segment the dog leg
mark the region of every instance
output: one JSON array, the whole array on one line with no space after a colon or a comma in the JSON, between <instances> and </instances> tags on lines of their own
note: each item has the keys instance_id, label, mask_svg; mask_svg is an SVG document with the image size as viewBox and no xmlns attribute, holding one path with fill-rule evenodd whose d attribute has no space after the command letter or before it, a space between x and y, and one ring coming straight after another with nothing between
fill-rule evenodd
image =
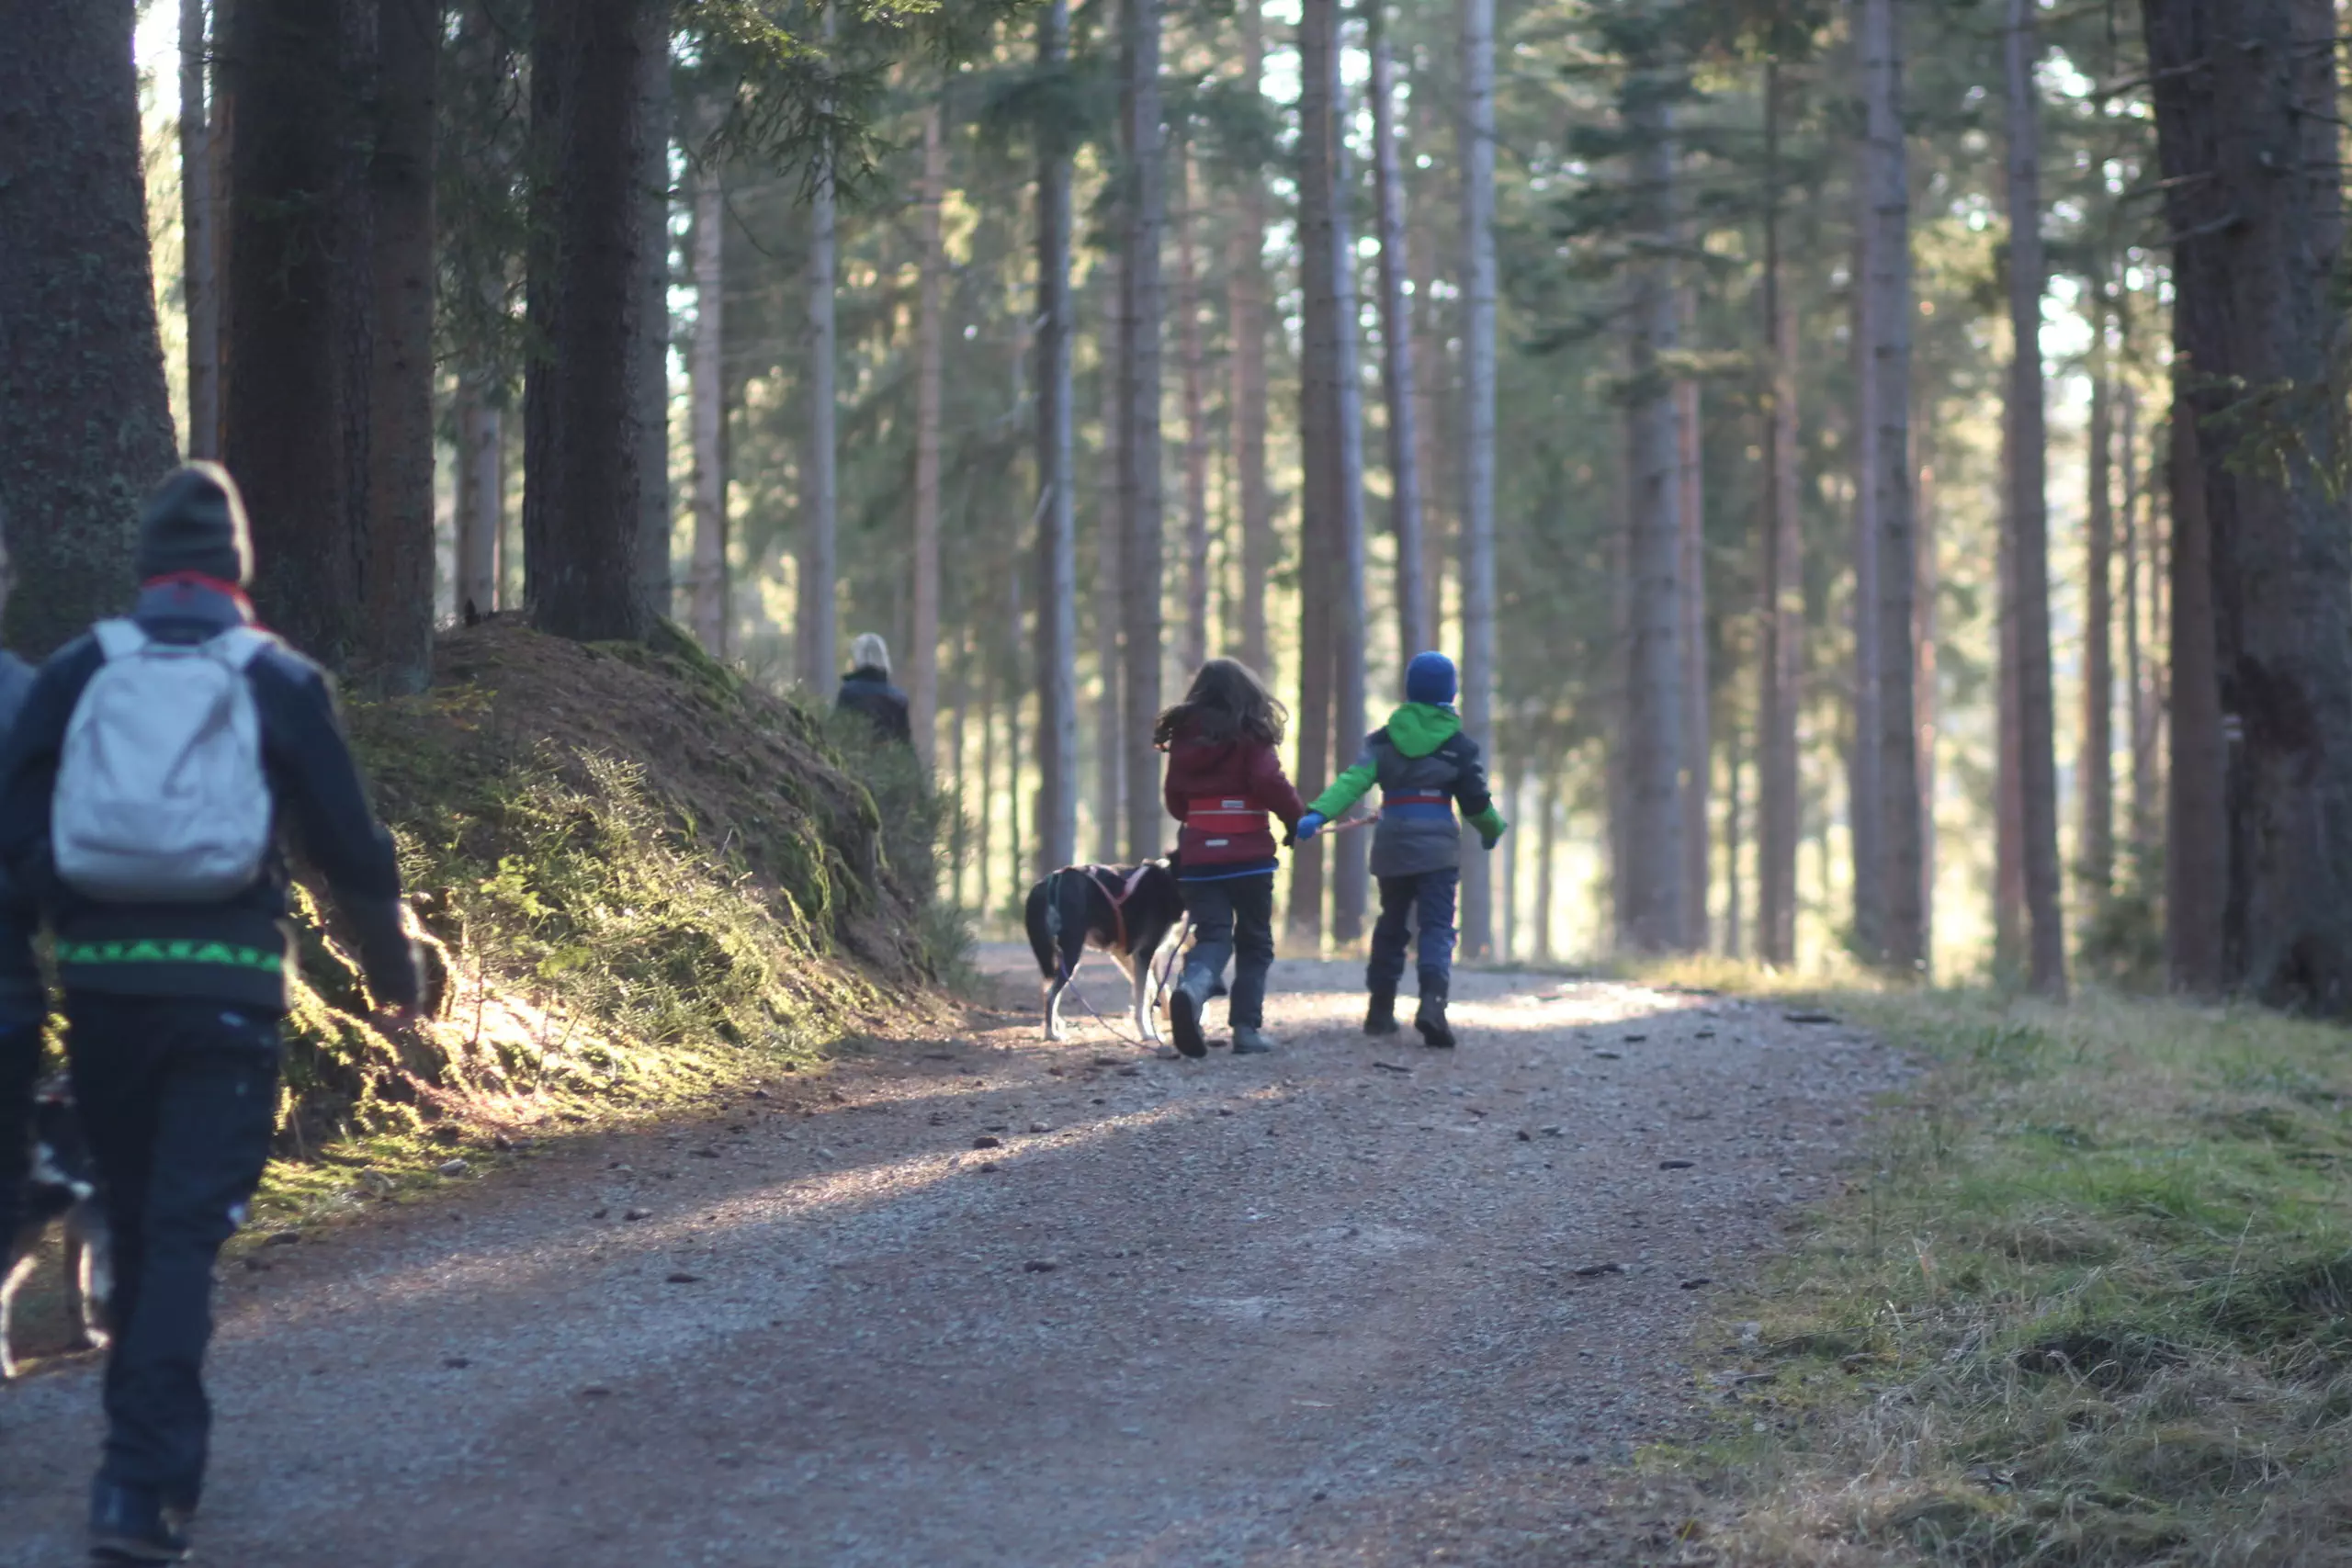
<instances>
[{"instance_id":1,"label":"dog leg","mask_svg":"<svg viewBox=\"0 0 2352 1568\"><path fill-rule=\"evenodd\" d=\"M1061 1002L1069 981L1057 978L1045 982L1045 1022L1044 1038L1049 1043L1060 1042L1066 1038L1066 1031L1060 1016Z\"/></svg>"},{"instance_id":2,"label":"dog leg","mask_svg":"<svg viewBox=\"0 0 2352 1568\"><path fill-rule=\"evenodd\" d=\"M78 1237L80 1251L79 1267L73 1272L80 1298L80 1319L85 1341L94 1348L104 1348L109 1345L113 1337L112 1313L113 1280L110 1232L102 1215L93 1210L73 1226L72 1234Z\"/></svg>"},{"instance_id":3,"label":"dog leg","mask_svg":"<svg viewBox=\"0 0 2352 1568\"><path fill-rule=\"evenodd\" d=\"M0 1382L13 1381L17 1375L17 1365L14 1357L12 1325L15 1299L25 1280L36 1266L36 1257L31 1248L38 1237L9 1237L16 1260L0 1274Z\"/></svg>"},{"instance_id":4,"label":"dog leg","mask_svg":"<svg viewBox=\"0 0 2352 1568\"><path fill-rule=\"evenodd\" d=\"M1148 995L1152 981L1152 966L1147 954L1144 959L1134 966L1131 974L1133 1016L1140 1037L1159 1043L1162 1039L1156 1014L1148 1006Z\"/></svg>"}]
</instances>

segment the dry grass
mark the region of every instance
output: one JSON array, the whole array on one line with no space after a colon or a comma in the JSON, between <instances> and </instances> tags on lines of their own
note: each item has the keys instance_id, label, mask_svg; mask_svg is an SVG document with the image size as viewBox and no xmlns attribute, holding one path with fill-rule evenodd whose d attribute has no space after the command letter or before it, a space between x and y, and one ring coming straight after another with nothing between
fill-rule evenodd
<instances>
[{"instance_id":1,"label":"dry grass","mask_svg":"<svg viewBox=\"0 0 2352 1568\"><path fill-rule=\"evenodd\" d=\"M1984 993L1851 990L1810 997L1919 1055L1923 1077L1882 1116L1870 1167L1811 1219L1754 1298L1726 1309L1741 1382L1717 1377L1724 1436L1699 1450L1653 1455L1654 1475L1693 1483L1711 1498L1711 1550L1724 1560L1765 1564L2301 1565L2352 1562L2352 1073L2344 1031L2254 1011L2094 997L2064 1010ZM1754 977L1720 970L1670 977L1757 989Z\"/></svg>"}]
</instances>

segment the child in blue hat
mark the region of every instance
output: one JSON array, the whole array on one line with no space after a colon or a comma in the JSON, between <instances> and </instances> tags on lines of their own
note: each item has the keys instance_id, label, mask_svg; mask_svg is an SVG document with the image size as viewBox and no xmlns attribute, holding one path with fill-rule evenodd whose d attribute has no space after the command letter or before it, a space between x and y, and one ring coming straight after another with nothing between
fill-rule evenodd
<instances>
[{"instance_id":1,"label":"child in blue hat","mask_svg":"<svg viewBox=\"0 0 2352 1568\"><path fill-rule=\"evenodd\" d=\"M1383 796L1370 862L1382 898L1366 975L1370 1001L1363 1032L1374 1036L1396 1033L1395 999L1404 965L1409 919L1418 923L1419 1001L1414 1023L1429 1047L1450 1048L1456 1043L1446 1018L1462 849L1455 804L1489 852L1508 829L1491 800L1479 746L1463 731L1454 705L1458 678L1447 656L1431 650L1414 657L1407 671L1405 704L1366 739L1358 760L1313 802L1296 828L1302 842L1348 809L1376 784Z\"/></svg>"}]
</instances>

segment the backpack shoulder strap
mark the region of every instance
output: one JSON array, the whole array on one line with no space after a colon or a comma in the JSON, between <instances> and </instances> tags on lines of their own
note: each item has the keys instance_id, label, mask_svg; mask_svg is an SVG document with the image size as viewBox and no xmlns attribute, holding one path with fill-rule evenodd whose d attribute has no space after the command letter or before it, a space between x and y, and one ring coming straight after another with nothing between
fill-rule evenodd
<instances>
[{"instance_id":1,"label":"backpack shoulder strap","mask_svg":"<svg viewBox=\"0 0 2352 1568\"><path fill-rule=\"evenodd\" d=\"M111 661L133 656L145 649L153 639L134 622L126 618L114 618L96 622L91 631L107 661Z\"/></svg>"},{"instance_id":2,"label":"backpack shoulder strap","mask_svg":"<svg viewBox=\"0 0 2352 1568\"><path fill-rule=\"evenodd\" d=\"M237 672L245 673L260 656L277 644L277 639L270 634L252 626L238 626L224 632L209 640L205 646L207 652Z\"/></svg>"}]
</instances>

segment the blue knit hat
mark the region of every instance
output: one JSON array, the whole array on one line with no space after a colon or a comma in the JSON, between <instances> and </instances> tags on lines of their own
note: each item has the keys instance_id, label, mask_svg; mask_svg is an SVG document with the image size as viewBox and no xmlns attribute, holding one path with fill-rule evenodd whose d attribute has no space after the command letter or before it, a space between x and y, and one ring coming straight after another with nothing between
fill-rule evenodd
<instances>
[{"instance_id":1,"label":"blue knit hat","mask_svg":"<svg viewBox=\"0 0 2352 1568\"><path fill-rule=\"evenodd\" d=\"M1407 701L1441 705L1453 704L1457 694L1457 678L1454 663L1446 655L1434 651L1426 651L1417 655L1408 665L1405 682Z\"/></svg>"}]
</instances>

